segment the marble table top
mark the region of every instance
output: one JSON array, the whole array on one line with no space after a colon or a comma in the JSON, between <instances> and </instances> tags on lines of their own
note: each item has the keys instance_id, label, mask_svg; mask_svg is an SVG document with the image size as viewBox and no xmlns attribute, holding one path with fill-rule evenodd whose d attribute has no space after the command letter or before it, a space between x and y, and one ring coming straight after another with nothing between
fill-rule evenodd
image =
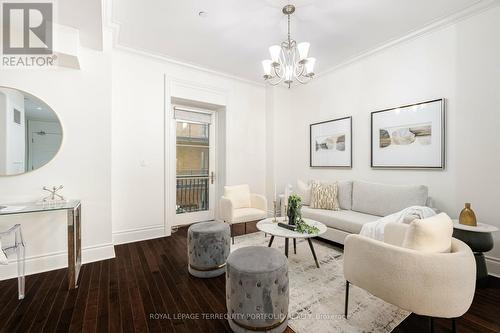
<instances>
[{"instance_id":1,"label":"marble table top","mask_svg":"<svg viewBox=\"0 0 500 333\"><path fill-rule=\"evenodd\" d=\"M497 227L490 225L482 223L477 223L477 226L473 226L465 225L460 224L458 220L453 220L453 226L456 230L457 229L474 232L478 232L487 233L495 232L499 230Z\"/></svg>"},{"instance_id":2,"label":"marble table top","mask_svg":"<svg viewBox=\"0 0 500 333\"><path fill-rule=\"evenodd\" d=\"M327 227L323 223L316 221L310 219L304 218L303 219L308 225L317 227L319 230L319 232L314 234L301 233L277 226L279 222L284 223L284 217L277 217L278 222L274 222L273 223L273 218L268 218L261 221L257 223L257 228L261 231L269 234L274 236L288 238L311 238L319 236L327 231Z\"/></svg>"}]
</instances>

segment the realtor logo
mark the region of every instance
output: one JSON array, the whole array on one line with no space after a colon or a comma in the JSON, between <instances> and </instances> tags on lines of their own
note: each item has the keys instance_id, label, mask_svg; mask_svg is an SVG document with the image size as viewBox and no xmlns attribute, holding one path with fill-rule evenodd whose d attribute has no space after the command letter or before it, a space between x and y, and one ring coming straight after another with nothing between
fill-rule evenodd
<instances>
[{"instance_id":1,"label":"realtor logo","mask_svg":"<svg viewBox=\"0 0 500 333\"><path fill-rule=\"evenodd\" d=\"M11 2L2 4L3 46L3 55L45 55L52 54L53 50L53 3L16 3Z\"/></svg>"}]
</instances>

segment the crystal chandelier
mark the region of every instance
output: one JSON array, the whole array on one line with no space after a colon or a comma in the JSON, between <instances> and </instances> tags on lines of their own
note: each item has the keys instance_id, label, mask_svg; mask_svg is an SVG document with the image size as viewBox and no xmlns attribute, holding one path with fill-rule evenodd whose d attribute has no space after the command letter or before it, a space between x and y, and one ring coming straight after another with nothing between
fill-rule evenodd
<instances>
[{"instance_id":1,"label":"crystal chandelier","mask_svg":"<svg viewBox=\"0 0 500 333\"><path fill-rule=\"evenodd\" d=\"M264 72L264 78L270 85L277 85L283 82L290 88L294 80L298 81L299 83L304 84L311 80L314 76L314 68L316 59L308 56L310 44L307 42L298 43L290 37L290 17L295 11L295 6L289 4L284 7L282 11L287 16L288 24L288 39L279 45L274 45L269 48L271 59L263 60L262 64Z\"/></svg>"}]
</instances>

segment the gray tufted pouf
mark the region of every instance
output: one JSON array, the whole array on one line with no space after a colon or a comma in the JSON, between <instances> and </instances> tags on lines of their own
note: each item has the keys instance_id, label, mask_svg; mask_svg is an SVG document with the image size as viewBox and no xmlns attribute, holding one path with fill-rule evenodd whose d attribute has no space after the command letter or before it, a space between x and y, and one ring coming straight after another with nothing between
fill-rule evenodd
<instances>
[{"instance_id":1,"label":"gray tufted pouf","mask_svg":"<svg viewBox=\"0 0 500 333\"><path fill-rule=\"evenodd\" d=\"M285 256L276 249L258 246L252 246L239 249L230 254L227 260L226 273L226 298L229 324L232 330L237 333L261 332L280 333L286 329L288 322L289 289L288 270L288 262Z\"/></svg>"},{"instance_id":2,"label":"gray tufted pouf","mask_svg":"<svg viewBox=\"0 0 500 333\"><path fill-rule=\"evenodd\" d=\"M191 225L188 230L188 270L191 275L201 278L209 278L218 276L224 274L225 270L226 260L230 252L230 226L221 222L203 222Z\"/></svg>"}]
</instances>

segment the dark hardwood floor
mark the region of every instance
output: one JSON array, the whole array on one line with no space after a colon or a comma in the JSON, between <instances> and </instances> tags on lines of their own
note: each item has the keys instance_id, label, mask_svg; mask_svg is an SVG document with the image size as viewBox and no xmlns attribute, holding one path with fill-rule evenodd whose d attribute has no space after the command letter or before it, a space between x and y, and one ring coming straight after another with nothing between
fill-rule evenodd
<instances>
[{"instance_id":1,"label":"dark hardwood floor","mask_svg":"<svg viewBox=\"0 0 500 333\"><path fill-rule=\"evenodd\" d=\"M78 289L68 292L65 269L29 276L26 281L26 298L21 301L17 301L17 280L0 281L0 331L5 332L82 332L231 332L227 323L223 318L202 319L202 314L224 315L225 311L225 276L209 279L197 279L187 274L186 229L182 228L171 237L116 246L116 259L83 265ZM500 279L492 278L487 288L477 290L473 305L466 315L458 320L457 332L500 332ZM429 332L428 318L412 315L393 331L398 333L411 332ZM435 332L451 332L451 321L435 319ZM255 224L248 224L248 232L256 231ZM235 233L243 233L243 226L236 226ZM177 314L193 314L194 318L186 318ZM294 332L288 328L287 333Z\"/></svg>"}]
</instances>

